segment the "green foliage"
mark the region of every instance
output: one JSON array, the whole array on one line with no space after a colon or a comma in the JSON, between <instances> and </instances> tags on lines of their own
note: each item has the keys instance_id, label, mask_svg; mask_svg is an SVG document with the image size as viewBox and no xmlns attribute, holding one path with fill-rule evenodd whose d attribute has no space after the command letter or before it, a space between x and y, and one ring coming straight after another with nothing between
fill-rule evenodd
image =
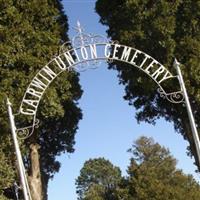
<instances>
[{"instance_id":1,"label":"green foliage","mask_svg":"<svg viewBox=\"0 0 200 200\"><path fill-rule=\"evenodd\" d=\"M96 159L91 159L85 163L76 182L77 186L77 192L79 196L79 199L88 200L128 200L179 200L185 199L190 200L198 200L200 197L200 186L191 175L186 175L180 170L176 168L176 161L167 149L154 142L153 138L141 137L132 144L132 146L128 151L131 155L130 164L127 171L128 176L124 177L121 176L119 168L114 166L108 161L102 158ZM109 190L108 181L112 186Z\"/></svg>"},{"instance_id":2,"label":"green foliage","mask_svg":"<svg viewBox=\"0 0 200 200\"><path fill-rule=\"evenodd\" d=\"M137 200L147 200L145 199L154 200L167 200L196 199L196 200L200 198L200 186L194 179L191 175L186 175L180 170L176 170L176 161L170 154L169 150L163 147L162 147L151 138L141 137L135 143L129 151L132 155L131 162L128 171L129 176L128 181L129 192L131 196L136 197Z\"/></svg>"},{"instance_id":3,"label":"green foliage","mask_svg":"<svg viewBox=\"0 0 200 200\"><path fill-rule=\"evenodd\" d=\"M120 0L114 1L98 0L96 4L96 11L100 16L100 22L108 27L107 34L113 40L118 40L120 43L134 47L143 51L150 55L159 61L174 74L176 73L172 66L173 61L175 56L182 64L181 68L188 91L198 128L200 127L200 117L198 114L200 111L200 79L199 75L200 69L199 62L200 64L200 2L193 0L182 1L180 0L162 0L158 1L146 0ZM138 121L145 121L151 123L155 123L156 119L163 117L167 120L174 123L175 129L182 134L184 138L188 140L190 144L190 151L194 156L197 161L195 148L185 107L181 105L174 105L162 99L156 91L156 84L137 69L120 63L112 63L109 68L118 69L120 83L125 85L125 94L124 98L129 101L129 104L137 109L136 117ZM171 83L168 87L172 89L178 86Z\"/></svg>"},{"instance_id":4,"label":"green foliage","mask_svg":"<svg viewBox=\"0 0 200 200\"><path fill-rule=\"evenodd\" d=\"M95 159L91 159L85 162L83 167L80 172L80 176L78 177L76 181L77 189L77 194L79 195L79 199L82 200L82 199L87 200L101 200L105 199L109 200L113 200L115 196L114 192L116 189L121 179L121 172L119 168L114 166L109 162L111 161L106 160L103 158L99 158Z\"/></svg>"},{"instance_id":5,"label":"green foliage","mask_svg":"<svg viewBox=\"0 0 200 200\"><path fill-rule=\"evenodd\" d=\"M5 102L7 95L13 104L14 113L17 113L21 101L24 93L34 75L46 64L51 60L54 55L58 54L60 46L63 42L68 40L67 32L68 28L67 18L64 14L63 8L60 0L49 1L45 0L18 1L12 0L0 0L0 85L1 90L0 97L1 104L0 111L0 173L1 177L0 186L0 190L3 188L12 184L14 179L16 179L15 159L8 120L7 109ZM24 159L27 169L30 170L31 166L29 155L29 146L32 144L40 144L40 159L42 178L44 188L48 185L48 180L53 177L54 173L59 170L60 165L55 157L64 152L74 152L74 135L78 127L77 125L82 116L81 111L77 104L78 99L81 97L82 91L79 82L78 74L75 72L64 72L59 78L59 80L55 80L50 86L43 97L38 110L37 117L40 121L40 127L31 138L22 142L24 149Z\"/></svg>"},{"instance_id":6,"label":"green foliage","mask_svg":"<svg viewBox=\"0 0 200 200\"><path fill-rule=\"evenodd\" d=\"M0 195L0 200L8 200L4 195Z\"/></svg>"},{"instance_id":7,"label":"green foliage","mask_svg":"<svg viewBox=\"0 0 200 200\"><path fill-rule=\"evenodd\" d=\"M12 141L10 141L11 139L7 137L8 138L3 137L0 136L1 139L3 138L4 142L0 142L1 146L0 151L0 161L1 159L0 166L0 200L4 200L8 199L3 195L3 189L11 187L14 181L15 173L14 169L13 168L12 164L15 163L15 155L14 157L12 152L11 154L12 146ZM0 140L1 141L3 140Z\"/></svg>"}]
</instances>

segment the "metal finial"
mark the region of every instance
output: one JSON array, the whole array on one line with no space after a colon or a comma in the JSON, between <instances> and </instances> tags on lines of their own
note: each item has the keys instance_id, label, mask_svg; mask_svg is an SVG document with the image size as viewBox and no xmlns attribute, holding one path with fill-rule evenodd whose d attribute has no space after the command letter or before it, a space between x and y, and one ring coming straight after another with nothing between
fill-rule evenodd
<instances>
[{"instance_id":1,"label":"metal finial","mask_svg":"<svg viewBox=\"0 0 200 200\"><path fill-rule=\"evenodd\" d=\"M173 64L176 69L180 64L180 62L178 62L178 61L175 57L174 62Z\"/></svg>"},{"instance_id":2,"label":"metal finial","mask_svg":"<svg viewBox=\"0 0 200 200\"><path fill-rule=\"evenodd\" d=\"M12 105L8 97L7 98L7 105L10 106Z\"/></svg>"},{"instance_id":3,"label":"metal finial","mask_svg":"<svg viewBox=\"0 0 200 200\"><path fill-rule=\"evenodd\" d=\"M82 28L79 20L77 20L77 27L72 28L77 31L76 32L80 34L81 35L83 33L84 29Z\"/></svg>"},{"instance_id":4,"label":"metal finial","mask_svg":"<svg viewBox=\"0 0 200 200\"><path fill-rule=\"evenodd\" d=\"M77 25L78 29L82 30L81 29L81 27L80 22L81 21L77 20Z\"/></svg>"},{"instance_id":5,"label":"metal finial","mask_svg":"<svg viewBox=\"0 0 200 200\"><path fill-rule=\"evenodd\" d=\"M79 20L77 20L77 27L74 27L74 28L78 34L78 36L80 39L81 45L84 46L84 32L83 34L84 30L83 28L82 28Z\"/></svg>"}]
</instances>

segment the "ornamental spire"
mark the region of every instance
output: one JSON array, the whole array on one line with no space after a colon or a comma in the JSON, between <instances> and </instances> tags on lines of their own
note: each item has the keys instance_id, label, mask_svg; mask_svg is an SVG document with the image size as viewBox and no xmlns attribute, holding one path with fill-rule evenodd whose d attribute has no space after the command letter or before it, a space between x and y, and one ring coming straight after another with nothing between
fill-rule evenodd
<instances>
[{"instance_id":1,"label":"ornamental spire","mask_svg":"<svg viewBox=\"0 0 200 200\"><path fill-rule=\"evenodd\" d=\"M72 28L77 31L75 32L77 32L80 39L81 45L82 46L84 46L84 28L82 28L79 20L77 20L77 27Z\"/></svg>"}]
</instances>

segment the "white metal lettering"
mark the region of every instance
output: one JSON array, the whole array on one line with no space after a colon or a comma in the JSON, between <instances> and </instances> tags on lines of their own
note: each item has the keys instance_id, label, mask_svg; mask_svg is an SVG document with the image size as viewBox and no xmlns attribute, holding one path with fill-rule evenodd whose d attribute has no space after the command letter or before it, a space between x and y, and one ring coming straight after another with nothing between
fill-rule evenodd
<instances>
[{"instance_id":1,"label":"white metal lettering","mask_svg":"<svg viewBox=\"0 0 200 200\"><path fill-rule=\"evenodd\" d=\"M58 56L58 58L57 56L54 60L59 68L64 71L65 69L66 71L66 66L62 59ZM65 54L64 55L66 58Z\"/></svg>"},{"instance_id":2,"label":"white metal lettering","mask_svg":"<svg viewBox=\"0 0 200 200\"><path fill-rule=\"evenodd\" d=\"M52 81L50 80L40 72L40 73L37 74L40 76L49 83Z\"/></svg>"},{"instance_id":3,"label":"white metal lettering","mask_svg":"<svg viewBox=\"0 0 200 200\"><path fill-rule=\"evenodd\" d=\"M165 67L164 66L160 66L151 76L156 80L159 76L161 74L165 71Z\"/></svg>"},{"instance_id":4,"label":"white metal lettering","mask_svg":"<svg viewBox=\"0 0 200 200\"><path fill-rule=\"evenodd\" d=\"M76 50L77 49L73 49L74 52L78 63L79 61L80 63L80 59L78 54Z\"/></svg>"},{"instance_id":5,"label":"white metal lettering","mask_svg":"<svg viewBox=\"0 0 200 200\"><path fill-rule=\"evenodd\" d=\"M45 66L42 70L52 79L54 79L56 77L56 73L51 70L48 66Z\"/></svg>"},{"instance_id":6,"label":"white metal lettering","mask_svg":"<svg viewBox=\"0 0 200 200\"><path fill-rule=\"evenodd\" d=\"M64 55L67 61L70 66L74 64L75 62L75 61L69 51L67 52L65 52ZM62 68L64 71L66 68L66 66L60 57L61 62L63 67Z\"/></svg>"},{"instance_id":7,"label":"white metal lettering","mask_svg":"<svg viewBox=\"0 0 200 200\"><path fill-rule=\"evenodd\" d=\"M35 108L37 108L38 102L38 100L36 100L24 99L23 102Z\"/></svg>"},{"instance_id":8,"label":"white metal lettering","mask_svg":"<svg viewBox=\"0 0 200 200\"><path fill-rule=\"evenodd\" d=\"M165 80L173 77L173 76L169 71L165 69L166 71L166 72L161 80L158 82L159 84Z\"/></svg>"},{"instance_id":9,"label":"white metal lettering","mask_svg":"<svg viewBox=\"0 0 200 200\"><path fill-rule=\"evenodd\" d=\"M149 75L151 72L149 70L154 67L155 67L154 64L158 64L158 62L154 60L145 68L145 70Z\"/></svg>"},{"instance_id":10,"label":"white metal lettering","mask_svg":"<svg viewBox=\"0 0 200 200\"><path fill-rule=\"evenodd\" d=\"M88 53L86 48L82 46L81 49L81 55L84 60L87 60L88 58Z\"/></svg>"},{"instance_id":11,"label":"white metal lettering","mask_svg":"<svg viewBox=\"0 0 200 200\"><path fill-rule=\"evenodd\" d=\"M36 90L32 88L28 88L26 92L27 93L39 98L42 96L43 92L36 91Z\"/></svg>"},{"instance_id":12,"label":"white metal lettering","mask_svg":"<svg viewBox=\"0 0 200 200\"><path fill-rule=\"evenodd\" d=\"M144 53L145 57L143 61L140 65L139 67L142 68L145 63L146 62L149 57L150 59L150 56L149 56L145 54Z\"/></svg>"},{"instance_id":13,"label":"white metal lettering","mask_svg":"<svg viewBox=\"0 0 200 200\"><path fill-rule=\"evenodd\" d=\"M118 52L118 48L122 47L120 46L122 45L115 44L114 47L113 55L113 59L119 59L117 55L116 55Z\"/></svg>"},{"instance_id":14,"label":"white metal lettering","mask_svg":"<svg viewBox=\"0 0 200 200\"><path fill-rule=\"evenodd\" d=\"M25 112L22 107L21 109L20 107L20 113L24 114L25 115L35 115L36 114L36 110L28 109L27 108Z\"/></svg>"},{"instance_id":15,"label":"white metal lettering","mask_svg":"<svg viewBox=\"0 0 200 200\"><path fill-rule=\"evenodd\" d=\"M138 54L141 54L141 51L137 50L135 50L135 52L130 62L131 64L136 65L135 60L137 58Z\"/></svg>"},{"instance_id":16,"label":"white metal lettering","mask_svg":"<svg viewBox=\"0 0 200 200\"><path fill-rule=\"evenodd\" d=\"M104 54L106 58L109 58L111 54L109 47L110 49L111 45L112 44L107 44L105 45Z\"/></svg>"},{"instance_id":17,"label":"white metal lettering","mask_svg":"<svg viewBox=\"0 0 200 200\"><path fill-rule=\"evenodd\" d=\"M44 89L48 86L38 78L36 76L32 81L30 85L31 85L42 90L46 90Z\"/></svg>"},{"instance_id":18,"label":"white metal lettering","mask_svg":"<svg viewBox=\"0 0 200 200\"><path fill-rule=\"evenodd\" d=\"M129 59L131 51L132 48L130 47L125 46L123 52L122 51L122 55L120 59L121 60L125 60L127 62Z\"/></svg>"},{"instance_id":19,"label":"white metal lettering","mask_svg":"<svg viewBox=\"0 0 200 200\"><path fill-rule=\"evenodd\" d=\"M90 45L91 58L93 59L97 58L97 52L96 45L94 44L92 45Z\"/></svg>"}]
</instances>

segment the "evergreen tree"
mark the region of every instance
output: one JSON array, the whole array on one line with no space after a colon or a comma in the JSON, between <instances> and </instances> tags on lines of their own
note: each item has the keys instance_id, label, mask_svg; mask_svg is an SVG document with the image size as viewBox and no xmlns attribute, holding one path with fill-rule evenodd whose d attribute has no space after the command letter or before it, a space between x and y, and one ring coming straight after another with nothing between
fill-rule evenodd
<instances>
[{"instance_id":1,"label":"evergreen tree","mask_svg":"<svg viewBox=\"0 0 200 200\"><path fill-rule=\"evenodd\" d=\"M122 177L119 168L114 166L111 162L103 158L91 159L85 162L83 167L80 172L80 174L76 181L78 195L80 200L148 200L181 200L185 199L190 200L198 200L200 197L200 184L194 179L192 175L186 175L176 167L177 162L175 158L171 155L169 150L155 142L152 138L148 138L143 136L136 140L128 151L131 155L130 163L127 171L128 175L126 177Z\"/></svg>"},{"instance_id":2,"label":"evergreen tree","mask_svg":"<svg viewBox=\"0 0 200 200\"><path fill-rule=\"evenodd\" d=\"M98 0L96 4L96 10L100 17L100 22L108 27L107 33L112 40L116 40L123 44L134 47L145 52L155 58L171 71L175 75L176 73L172 66L173 61L175 56L182 64L181 68L189 95L196 121L198 130L200 126L200 117L198 114L200 111L200 79L199 75L200 69L199 65L200 61L200 2L195 0L188 0L184 1L178 0L162 0L158 1L148 0L120 0L114 1ZM125 94L124 98L133 106L137 109L136 117L138 121L145 121L151 123L155 123L156 119L163 117L168 121L173 122L175 129L183 135L184 139L188 140L190 144L189 149L189 154L195 155L195 160L197 160L194 142L192 136L188 118L185 107L180 104L176 105L162 99L158 93L155 94L156 86L154 82L147 77L144 73L133 67L118 63L112 63L109 68L117 69L119 73L119 82L125 86ZM172 89L177 87L177 85L171 84L167 86Z\"/></svg>"},{"instance_id":3,"label":"evergreen tree","mask_svg":"<svg viewBox=\"0 0 200 200\"><path fill-rule=\"evenodd\" d=\"M58 55L60 46L63 42L68 40L67 32L68 28L67 16L64 13L62 5L60 0L29 0L31 1L0 0L0 81L0 87L1 91L0 96L1 105L0 110L0 178L0 195L3 195L3 189L12 185L15 180L19 180L16 167L16 160L11 135L5 100L9 97L13 105L14 112L17 113L21 100L26 89L31 80L40 69L51 60L53 56ZM81 97L82 91L79 84L79 78L77 72L64 72L59 78L53 82L44 94L37 113L37 117L40 121L40 128L28 139L20 141L23 152L23 156L27 172L33 200L47 199L47 187L49 179L52 178L55 173L59 171L60 164L55 157L64 152L73 153L74 135L78 127L78 122L82 116L81 111L77 104L78 99ZM0 196L0 200L6 197Z\"/></svg>"},{"instance_id":4,"label":"evergreen tree","mask_svg":"<svg viewBox=\"0 0 200 200\"><path fill-rule=\"evenodd\" d=\"M85 162L83 167L80 172L80 176L78 177L76 181L77 189L77 193L79 197L80 200L102 200L106 199L108 200L112 200L116 199L116 197L115 192L121 180L121 172L119 168L114 166L113 165L110 161L103 158L98 158L94 159L91 159Z\"/></svg>"},{"instance_id":5,"label":"evergreen tree","mask_svg":"<svg viewBox=\"0 0 200 200\"><path fill-rule=\"evenodd\" d=\"M180 170L176 169L176 165L177 161L171 156L169 150L163 147L162 147L151 138L141 137L134 143L132 147L129 151L132 156L130 164L128 168L128 175L129 173L128 182L129 194L137 200L164 200L178 200L187 199L196 200L200 198L200 186L194 179L191 175L186 175Z\"/></svg>"}]
</instances>

